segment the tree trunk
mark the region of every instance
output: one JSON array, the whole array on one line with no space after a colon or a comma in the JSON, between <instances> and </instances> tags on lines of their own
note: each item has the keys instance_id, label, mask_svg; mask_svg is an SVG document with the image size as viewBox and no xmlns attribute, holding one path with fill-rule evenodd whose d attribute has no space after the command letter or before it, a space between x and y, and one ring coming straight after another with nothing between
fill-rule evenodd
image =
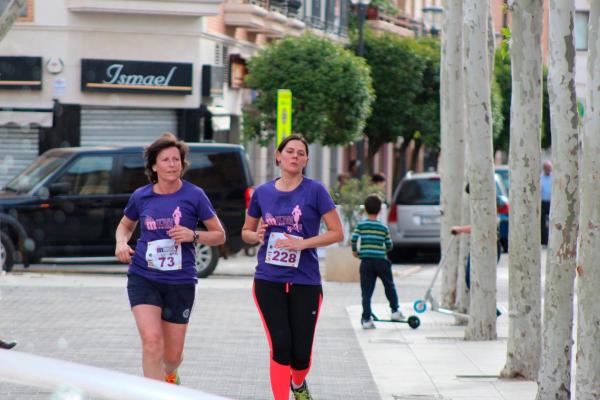
<instances>
[{"instance_id":1,"label":"tree trunk","mask_svg":"<svg viewBox=\"0 0 600 400\"><path fill-rule=\"evenodd\" d=\"M495 190L493 164L490 90L487 36L487 21L490 4L486 1L474 0L466 0L464 4L465 31L465 65L468 131L470 167L469 176L472 229L471 238L471 263L470 318L464 335L467 340L496 340L496 243L497 239Z\"/></svg>"},{"instance_id":2,"label":"tree trunk","mask_svg":"<svg viewBox=\"0 0 600 400\"><path fill-rule=\"evenodd\" d=\"M464 66L463 57L462 32L462 0L445 0L443 4L444 12L441 59L440 96L442 165L440 170L441 180L441 252L447 251L442 278L442 306L446 308L455 308L456 301L457 279L459 265L459 241L455 240L450 248L448 247L451 239L450 228L461 223L462 199L463 189L455 183L463 181L464 169L464 123L465 113L463 71Z\"/></svg>"},{"instance_id":3,"label":"tree trunk","mask_svg":"<svg viewBox=\"0 0 600 400\"><path fill-rule=\"evenodd\" d=\"M577 295L578 307L577 324L576 383L576 396L577 400L599 399L600 381L597 376L600 369L600 350L598 346L600 339L600 303L597 292L600 287L600 223L600 137L600 96L599 92L600 78L600 1L592 1L590 10L588 44L589 48L587 70L587 91L582 146L583 150L581 184L581 211L579 224L581 232L579 243L577 275Z\"/></svg>"},{"instance_id":4,"label":"tree trunk","mask_svg":"<svg viewBox=\"0 0 600 400\"><path fill-rule=\"evenodd\" d=\"M575 6L573 0L552 0L550 5L549 24L549 65L548 86L551 115L551 126L553 149L553 189L552 194L549 244L545 270L544 315L540 372L538 378L537 400L553 399L558 400L569 400L571 396L571 368L574 283L576 266L578 199L578 118L575 88L575 52L573 31Z\"/></svg>"},{"instance_id":5,"label":"tree trunk","mask_svg":"<svg viewBox=\"0 0 600 400\"><path fill-rule=\"evenodd\" d=\"M463 235L460 238L458 264L459 266L457 276L457 292L456 311L463 314L469 314L469 291L466 284L466 265L470 247L470 235ZM470 216L470 207L469 196L464 190L468 180L468 176L469 164L468 159L465 159L465 168L462 187L460 187L462 195L461 212L461 225L470 225L471 221ZM456 318L456 323L465 325L467 321L463 318ZM469 145L465 142L465 153L469 155Z\"/></svg>"},{"instance_id":6,"label":"tree trunk","mask_svg":"<svg viewBox=\"0 0 600 400\"><path fill-rule=\"evenodd\" d=\"M506 364L500 375L507 378L522 377L531 380L537 379L540 356L541 308L540 217L541 127L542 99L542 54L541 41L543 6L543 0L515 0L512 7L513 12L511 54L512 84L509 168L511 172L510 179L509 254L509 327Z\"/></svg>"}]
</instances>

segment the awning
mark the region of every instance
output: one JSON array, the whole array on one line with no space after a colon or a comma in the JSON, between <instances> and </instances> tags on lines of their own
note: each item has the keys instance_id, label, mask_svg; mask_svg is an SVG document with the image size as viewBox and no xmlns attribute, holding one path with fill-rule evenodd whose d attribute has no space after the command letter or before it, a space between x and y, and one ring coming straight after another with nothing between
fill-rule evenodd
<instances>
[{"instance_id":1,"label":"awning","mask_svg":"<svg viewBox=\"0 0 600 400\"><path fill-rule=\"evenodd\" d=\"M53 111L0 111L0 127L52 127L53 121Z\"/></svg>"}]
</instances>

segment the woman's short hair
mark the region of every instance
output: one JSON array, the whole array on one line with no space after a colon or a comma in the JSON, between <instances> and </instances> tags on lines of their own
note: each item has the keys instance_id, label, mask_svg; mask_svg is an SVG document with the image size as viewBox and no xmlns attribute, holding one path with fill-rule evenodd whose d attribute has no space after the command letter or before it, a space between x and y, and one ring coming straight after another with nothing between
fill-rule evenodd
<instances>
[{"instance_id":1,"label":"woman's short hair","mask_svg":"<svg viewBox=\"0 0 600 400\"><path fill-rule=\"evenodd\" d=\"M175 147L179 150L182 167L182 177L189 164L187 157L190 148L183 141L179 140L171 133L167 132L159 137L155 141L145 148L144 152L145 164L145 173L151 183L158 183L158 175L152 168L156 163L158 154L163 150L171 147Z\"/></svg>"},{"instance_id":2,"label":"woman's short hair","mask_svg":"<svg viewBox=\"0 0 600 400\"><path fill-rule=\"evenodd\" d=\"M306 154L308 157L309 151L309 145L307 141L302 135L298 134L293 134L289 136L288 136L282 140L282 141L277 148L277 152L282 153L286 146L290 141L296 140L301 141L305 146L306 150ZM279 161L275 157L275 162L278 167L279 165Z\"/></svg>"}]
</instances>

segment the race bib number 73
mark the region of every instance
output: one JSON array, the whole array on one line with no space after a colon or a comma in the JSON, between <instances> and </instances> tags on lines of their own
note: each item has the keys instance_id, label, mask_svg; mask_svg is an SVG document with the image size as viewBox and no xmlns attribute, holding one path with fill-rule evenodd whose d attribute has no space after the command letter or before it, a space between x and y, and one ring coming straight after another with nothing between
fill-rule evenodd
<instances>
[{"instance_id":1,"label":"race bib number 73","mask_svg":"<svg viewBox=\"0 0 600 400\"><path fill-rule=\"evenodd\" d=\"M281 266L298 268L301 251L277 248L274 246L278 240L284 240L288 238L283 233L277 232L272 232L269 237L265 259L265 262L269 264ZM301 238L301 237L289 235L295 238Z\"/></svg>"},{"instance_id":2,"label":"race bib number 73","mask_svg":"<svg viewBox=\"0 0 600 400\"><path fill-rule=\"evenodd\" d=\"M178 270L182 268L182 264L181 245L178 246L173 239L163 239L159 240L151 241L147 243L146 260L149 268L151 268L163 271L167 271Z\"/></svg>"}]
</instances>

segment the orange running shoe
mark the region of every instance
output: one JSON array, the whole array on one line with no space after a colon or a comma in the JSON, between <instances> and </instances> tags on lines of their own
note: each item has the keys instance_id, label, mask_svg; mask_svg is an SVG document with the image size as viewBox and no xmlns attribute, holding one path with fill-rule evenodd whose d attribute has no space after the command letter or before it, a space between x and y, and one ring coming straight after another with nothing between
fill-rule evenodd
<instances>
[{"instance_id":1,"label":"orange running shoe","mask_svg":"<svg viewBox=\"0 0 600 400\"><path fill-rule=\"evenodd\" d=\"M179 377L177 369L173 372L173 373L166 376L165 377L165 382L169 383L170 384L180 385L181 384L180 377Z\"/></svg>"}]
</instances>

